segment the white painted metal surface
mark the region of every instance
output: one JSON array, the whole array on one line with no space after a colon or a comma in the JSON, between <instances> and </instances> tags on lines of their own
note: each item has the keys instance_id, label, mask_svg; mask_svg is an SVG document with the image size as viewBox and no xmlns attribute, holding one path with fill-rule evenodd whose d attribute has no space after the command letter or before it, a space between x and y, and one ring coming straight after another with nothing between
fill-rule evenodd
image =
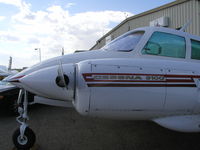
<instances>
[{"instance_id":1,"label":"white painted metal surface","mask_svg":"<svg viewBox=\"0 0 200 150\"><path fill-rule=\"evenodd\" d=\"M37 95L46 99L57 100L65 102L71 102L75 108L80 114L85 115L110 118L115 119L136 119L151 120L167 128L179 131L188 132L195 132L200 131L200 121L198 120L200 116L200 92L199 88L200 70L199 68L200 60L191 59L191 44L190 39L200 41L199 37L182 32L165 28L157 27L148 27L144 28L140 28L130 32L114 41L111 45L118 46L116 42L122 40L128 36L136 33L139 36L144 32L139 40L134 38L136 41L133 50L126 49L130 43L122 43L121 47L125 49L113 49L108 46L98 51L92 51L73 54L55 58L45 61L30 68L10 78L9 81ZM185 58L177 58L154 55L144 54L141 52L146 48L145 46L149 41L155 32L161 32L170 35L176 35L183 38L185 42L186 54ZM160 46L154 45L155 48ZM183 121L184 124L179 123ZM61 66L59 62L63 64Z\"/></svg>"}]
</instances>

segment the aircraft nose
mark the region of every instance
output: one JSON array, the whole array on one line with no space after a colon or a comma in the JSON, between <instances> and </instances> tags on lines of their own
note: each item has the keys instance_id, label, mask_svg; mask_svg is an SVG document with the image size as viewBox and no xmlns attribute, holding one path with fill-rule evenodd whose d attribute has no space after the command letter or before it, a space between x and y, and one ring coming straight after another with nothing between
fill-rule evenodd
<instances>
[{"instance_id":1,"label":"aircraft nose","mask_svg":"<svg viewBox=\"0 0 200 150\"><path fill-rule=\"evenodd\" d=\"M69 64L64 64L66 65L59 66L55 66L46 68L33 72L32 73L27 75L22 78L19 79L19 83L20 81L23 85L23 88L37 95L48 98L52 99L61 100L73 100L74 92L74 66Z\"/></svg>"},{"instance_id":2,"label":"aircraft nose","mask_svg":"<svg viewBox=\"0 0 200 150\"><path fill-rule=\"evenodd\" d=\"M19 73L15 75L11 75L7 77L2 80L4 82L9 82L14 85L15 85L20 88L22 88L22 86L19 80L25 76L24 74Z\"/></svg>"},{"instance_id":3,"label":"aircraft nose","mask_svg":"<svg viewBox=\"0 0 200 150\"><path fill-rule=\"evenodd\" d=\"M16 82L20 82L18 81L26 75L20 75L18 76L10 76L12 77L9 76L2 81L14 83Z\"/></svg>"}]
</instances>

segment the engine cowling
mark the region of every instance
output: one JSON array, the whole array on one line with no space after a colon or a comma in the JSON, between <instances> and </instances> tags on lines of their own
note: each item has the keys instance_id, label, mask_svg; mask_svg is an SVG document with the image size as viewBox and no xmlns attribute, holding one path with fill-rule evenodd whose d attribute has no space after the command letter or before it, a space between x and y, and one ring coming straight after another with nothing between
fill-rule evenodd
<instances>
[{"instance_id":1,"label":"engine cowling","mask_svg":"<svg viewBox=\"0 0 200 150\"><path fill-rule=\"evenodd\" d=\"M70 100L70 101L74 100L74 93L75 89L74 84L75 77L74 73L74 65L72 64L65 64L61 66L58 65L41 69L37 71L31 73L21 78L20 78L19 82L21 82L24 88L29 91L37 95L51 99L60 100L67 101L65 100ZM63 77L59 74L59 67L62 67ZM63 83L61 82L61 78L63 78L65 83Z\"/></svg>"}]
</instances>

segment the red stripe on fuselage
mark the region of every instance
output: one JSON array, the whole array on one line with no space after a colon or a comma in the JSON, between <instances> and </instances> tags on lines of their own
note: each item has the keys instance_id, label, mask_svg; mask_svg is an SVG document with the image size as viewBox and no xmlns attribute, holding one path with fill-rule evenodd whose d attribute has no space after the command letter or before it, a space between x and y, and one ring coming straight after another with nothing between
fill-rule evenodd
<instances>
[{"instance_id":1,"label":"red stripe on fuselage","mask_svg":"<svg viewBox=\"0 0 200 150\"><path fill-rule=\"evenodd\" d=\"M196 85L194 84L87 84L89 88L90 87L196 87Z\"/></svg>"},{"instance_id":2,"label":"red stripe on fuselage","mask_svg":"<svg viewBox=\"0 0 200 150\"><path fill-rule=\"evenodd\" d=\"M188 78L200 78L200 75L184 75L170 74L147 74L133 73L135 74L131 73L83 73L82 75L85 77L95 75L134 75L149 76L160 76L169 77L173 77Z\"/></svg>"},{"instance_id":3,"label":"red stripe on fuselage","mask_svg":"<svg viewBox=\"0 0 200 150\"><path fill-rule=\"evenodd\" d=\"M86 82L194 82L193 79L194 78L200 78L200 75L171 75L155 74L132 74L126 73L128 74L116 73L86 73L84 74L83 75L83 76ZM112 76L144 76L149 77L147 76L161 77L164 79L162 80L147 80L149 79L142 80L138 80L134 79L130 80L126 79L121 80L117 79L102 79L104 80L100 79L94 79L92 76L94 75L107 76L111 75L110 76L114 75ZM185 79L168 79L170 78L187 78Z\"/></svg>"},{"instance_id":4,"label":"red stripe on fuselage","mask_svg":"<svg viewBox=\"0 0 200 150\"><path fill-rule=\"evenodd\" d=\"M167 75L161 74L144 74L134 73L136 74L128 73L86 73L82 75L87 83L88 81L88 86L91 87L196 87L196 84L191 84L194 83L193 77L194 78L200 78L200 75L175 75L171 74ZM110 79L98 79L94 77L95 75L104 76L107 78L106 76L115 76L117 77L115 78L120 78L116 76L125 76L123 77L125 78L121 80L119 79L112 79L111 77L107 77ZM135 79L134 76L136 77L137 76L141 77L141 80ZM158 79L149 79L149 77L158 77ZM129 82L130 83L128 84L124 84L124 83L125 82ZM161 83L159 84L153 84L153 82L156 83ZM131 80L128 79L133 76ZM108 83L101 83L103 82L110 82ZM151 83L149 84L143 84L145 83ZM118 83L122 81L123 83ZM134 81L134 84L130 84L131 83L133 83ZM143 83L138 83L138 82L142 82ZM130 77L126 77L126 76L130 76Z\"/></svg>"}]
</instances>

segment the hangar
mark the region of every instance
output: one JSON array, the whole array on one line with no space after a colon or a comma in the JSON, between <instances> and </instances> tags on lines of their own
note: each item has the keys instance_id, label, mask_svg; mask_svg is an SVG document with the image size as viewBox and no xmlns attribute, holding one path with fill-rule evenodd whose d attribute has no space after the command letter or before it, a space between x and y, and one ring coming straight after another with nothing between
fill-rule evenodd
<instances>
[{"instance_id":1,"label":"hangar","mask_svg":"<svg viewBox=\"0 0 200 150\"><path fill-rule=\"evenodd\" d=\"M179 29L190 20L191 20L191 24L190 25L185 31L195 35L199 35L200 37L200 0L177 0L175 1L167 4L151 10L127 18L114 28L99 39L96 43L90 50L102 48L103 46L117 37L130 30L132 30L139 27L150 26L161 26L170 28Z\"/></svg>"}]
</instances>

